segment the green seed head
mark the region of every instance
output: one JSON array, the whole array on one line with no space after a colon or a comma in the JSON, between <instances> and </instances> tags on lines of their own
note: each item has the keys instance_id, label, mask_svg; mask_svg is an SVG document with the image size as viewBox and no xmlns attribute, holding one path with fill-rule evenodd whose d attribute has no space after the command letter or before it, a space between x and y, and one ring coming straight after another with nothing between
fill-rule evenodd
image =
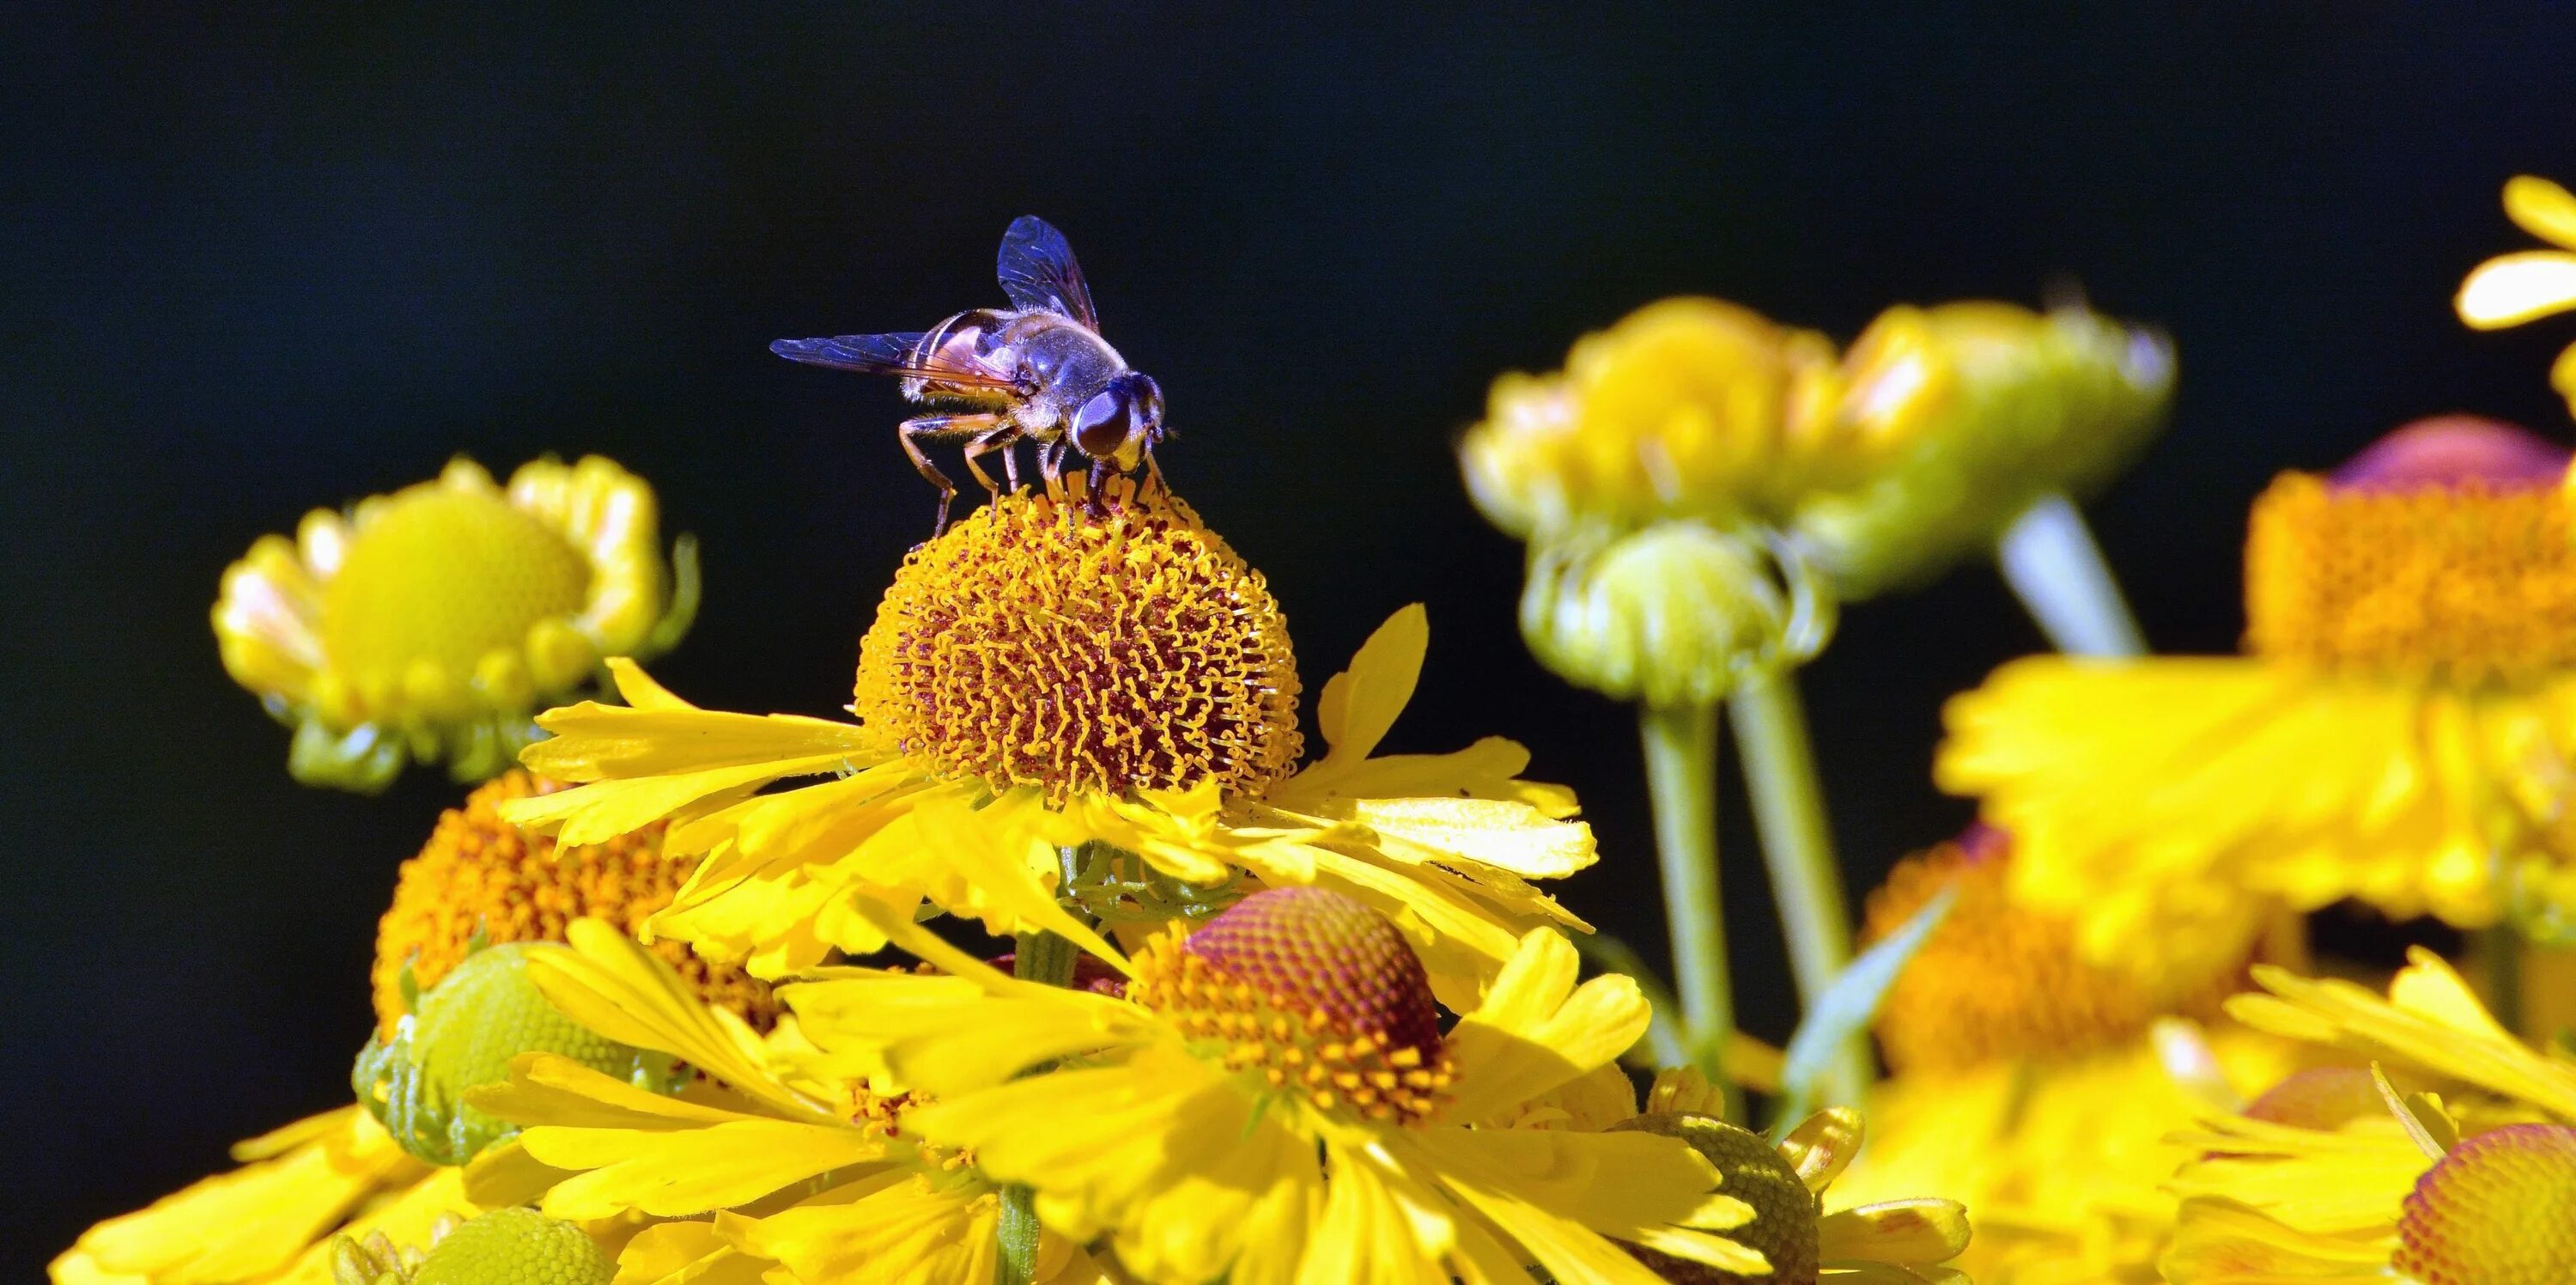
<instances>
[{"instance_id":1,"label":"green seed head","mask_svg":"<svg viewBox=\"0 0 2576 1285\"><path fill-rule=\"evenodd\" d=\"M616 1263L575 1224L552 1220L528 1208L505 1208L485 1213L465 1223L438 1228L428 1252L395 1250L380 1233L362 1245L343 1235L334 1241L335 1285L609 1285L616 1273Z\"/></svg>"},{"instance_id":2,"label":"green seed head","mask_svg":"<svg viewBox=\"0 0 2576 1285\"><path fill-rule=\"evenodd\" d=\"M490 947L469 956L424 995L390 1040L371 1039L354 1064L352 1082L358 1097L407 1151L434 1164L461 1165L488 1146L515 1133L516 1127L464 1104L468 1089L505 1081L511 1061L524 1052L549 1052L657 1092L670 1090L675 1079L673 1061L665 1055L616 1043L579 1026L554 1008L526 975L525 964L536 952L567 949L550 943L526 942Z\"/></svg>"}]
</instances>

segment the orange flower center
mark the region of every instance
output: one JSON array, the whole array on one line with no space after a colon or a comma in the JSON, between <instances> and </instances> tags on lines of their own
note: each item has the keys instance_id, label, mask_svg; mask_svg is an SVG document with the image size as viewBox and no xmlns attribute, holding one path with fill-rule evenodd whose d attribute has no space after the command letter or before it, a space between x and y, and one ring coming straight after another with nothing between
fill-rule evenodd
<instances>
[{"instance_id":1,"label":"orange flower center","mask_svg":"<svg viewBox=\"0 0 2576 1285\"><path fill-rule=\"evenodd\" d=\"M2561 487L2568 452L2514 428L2464 416L2419 422L2390 435L2330 477L2286 472L2255 502L2246 549L2247 645L2259 655L2386 673L2441 677L2453 682L2526 681L2576 666L2576 536Z\"/></svg>"},{"instance_id":2,"label":"orange flower center","mask_svg":"<svg viewBox=\"0 0 2576 1285\"><path fill-rule=\"evenodd\" d=\"M597 917L633 934L648 916L669 903L694 866L697 858L664 858L660 824L592 846L564 847L549 837L524 831L500 817L501 804L562 788L516 769L472 791L461 807L443 812L427 845L401 866L392 904L381 919L371 977L380 1034L389 1039L408 1008L401 981L407 966L419 991L427 991L464 959L477 933L493 944L533 940L562 942L572 919ZM767 986L735 966L708 963L679 942L663 941L650 947L695 984L708 1003L732 1009L763 1030L773 1023L779 1009Z\"/></svg>"},{"instance_id":3,"label":"orange flower center","mask_svg":"<svg viewBox=\"0 0 2576 1285\"><path fill-rule=\"evenodd\" d=\"M2576 1278L2576 1127L2524 1123L2503 1127L2466 1139L2421 1178L2404 1203L2398 1230L2400 1245L2390 1264L2404 1277L2429 1285L2561 1285Z\"/></svg>"},{"instance_id":4,"label":"orange flower center","mask_svg":"<svg viewBox=\"0 0 2576 1285\"><path fill-rule=\"evenodd\" d=\"M1453 1075L1426 972L1394 924L1377 911L1341 894L1310 888L1279 888L1253 894L1184 937L1159 939L1136 957L1137 977L1127 987L1129 997L1170 1017L1183 1031L1213 1047L1228 1067L1257 1074L1271 1090L1299 1094L1317 1110L1409 1124L1432 1113Z\"/></svg>"},{"instance_id":5,"label":"orange flower center","mask_svg":"<svg viewBox=\"0 0 2576 1285\"><path fill-rule=\"evenodd\" d=\"M910 554L886 594L862 646L852 709L866 725L951 775L984 778L995 790L1036 785L1058 802L1077 792L1119 796L1144 789L1182 789L1213 777L1229 790L1256 791L1290 772L1303 749L1294 714L1300 689L1283 616L1262 579L1167 489L1113 480L1098 514L1085 503L1023 493L1004 496Z\"/></svg>"},{"instance_id":6,"label":"orange flower center","mask_svg":"<svg viewBox=\"0 0 2576 1285\"><path fill-rule=\"evenodd\" d=\"M1964 837L1901 860L1881 887L1868 896L1863 937L1872 941L1895 932L1946 886L1958 887L1952 910L1903 970L1887 995L1875 1030L1894 1070L1958 1070L2015 1058L2077 1056L2135 1040L2164 1014L2210 1015L2241 982L2241 971L2172 980L2163 993L2151 992L2130 974L2085 960L2071 919L2015 905L2009 893L2009 842L2001 832L1980 825Z\"/></svg>"}]
</instances>

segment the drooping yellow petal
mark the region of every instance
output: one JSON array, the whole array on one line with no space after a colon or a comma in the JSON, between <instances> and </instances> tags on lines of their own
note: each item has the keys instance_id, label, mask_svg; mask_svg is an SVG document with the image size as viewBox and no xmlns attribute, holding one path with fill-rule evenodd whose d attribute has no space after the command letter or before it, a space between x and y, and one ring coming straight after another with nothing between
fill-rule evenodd
<instances>
[{"instance_id":1,"label":"drooping yellow petal","mask_svg":"<svg viewBox=\"0 0 2576 1285\"><path fill-rule=\"evenodd\" d=\"M1580 960L1571 944L1550 929L1528 933L1494 980L1482 1004L1459 1023L1449 1038L1458 1081L1443 1118L1477 1120L1544 1092L1615 1058L1642 1037L1652 1014L1633 979L1608 975L1575 986Z\"/></svg>"},{"instance_id":2,"label":"drooping yellow petal","mask_svg":"<svg viewBox=\"0 0 2576 1285\"><path fill-rule=\"evenodd\" d=\"M2476 329L2505 328L2576 307L2576 256L2560 250L2510 252L2479 264L2463 281L2455 298L2455 310L2463 322Z\"/></svg>"},{"instance_id":3,"label":"drooping yellow petal","mask_svg":"<svg viewBox=\"0 0 2576 1285\"><path fill-rule=\"evenodd\" d=\"M1820 1194L1845 1170L1861 1149L1864 1129L1862 1113L1846 1106L1815 1112L1784 1137L1779 1142L1780 1153L1811 1194Z\"/></svg>"},{"instance_id":4,"label":"drooping yellow petal","mask_svg":"<svg viewBox=\"0 0 2576 1285\"><path fill-rule=\"evenodd\" d=\"M671 1054L788 1117L830 1121L837 1118L776 1084L760 1061L760 1038L735 1013L706 1005L670 965L603 921L584 917L567 926L571 952L547 952L530 958L528 976L557 1008L587 1028L621 1043Z\"/></svg>"},{"instance_id":5,"label":"drooping yellow petal","mask_svg":"<svg viewBox=\"0 0 2576 1285\"><path fill-rule=\"evenodd\" d=\"M619 1256L617 1274L611 1285L761 1285L771 1262L743 1253L710 1221L668 1222L645 1228L629 1241Z\"/></svg>"},{"instance_id":6,"label":"drooping yellow petal","mask_svg":"<svg viewBox=\"0 0 2576 1285\"><path fill-rule=\"evenodd\" d=\"M1593 836L1587 823L1555 819L1530 804L1506 800L1463 798L1386 798L1352 800L1335 819L1363 824L1387 839L1427 850L1427 859L1471 862L1534 878L1560 878L1590 866L1596 858Z\"/></svg>"},{"instance_id":7,"label":"drooping yellow petal","mask_svg":"<svg viewBox=\"0 0 2576 1285\"><path fill-rule=\"evenodd\" d=\"M1246 1253L1258 1257L1296 1253L1300 1258L1297 1280L1301 1285L1329 1285L1364 1280L1392 1285L1448 1285L1449 1274L1444 1264L1455 1243L1452 1221L1420 1205L1409 1206L1399 1198L1390 1179L1402 1180L1400 1174L1388 1174L1365 1154L1334 1149L1331 1177L1320 1216L1306 1241L1293 1245L1249 1245Z\"/></svg>"},{"instance_id":8,"label":"drooping yellow petal","mask_svg":"<svg viewBox=\"0 0 2576 1285\"><path fill-rule=\"evenodd\" d=\"M933 797L892 823L869 845L867 856L872 873L887 882L920 890L933 902L958 914L978 916L997 936L1035 930L1055 933L1122 971L1132 971L1122 952L1067 912L1037 871L1056 867L1055 852L1031 826L1013 826L1013 813L1041 806L1035 792L1029 790L974 810L955 798Z\"/></svg>"},{"instance_id":9,"label":"drooping yellow petal","mask_svg":"<svg viewBox=\"0 0 2576 1285\"><path fill-rule=\"evenodd\" d=\"M2417 947L2386 1001L2347 981L2302 979L2276 968L2258 967L2255 979L2274 994L2240 996L2229 1003L2230 1014L2255 1027L2293 1039L2341 1047L2370 1057L2397 1061L2434 1070L2543 1109L2564 1120L2576 1121L2576 1066L2539 1055L2509 1035L2479 1006L2457 974L2433 954Z\"/></svg>"},{"instance_id":10,"label":"drooping yellow petal","mask_svg":"<svg viewBox=\"0 0 2576 1285\"><path fill-rule=\"evenodd\" d=\"M2250 1208L2224 1200L2202 1197L2183 1202L2171 1247L2159 1264L2165 1279L2175 1285L2316 1285L2323 1282L2387 1281L2389 1259L2397 1246L2394 1230L2375 1236L2331 1237L2295 1231Z\"/></svg>"}]
</instances>

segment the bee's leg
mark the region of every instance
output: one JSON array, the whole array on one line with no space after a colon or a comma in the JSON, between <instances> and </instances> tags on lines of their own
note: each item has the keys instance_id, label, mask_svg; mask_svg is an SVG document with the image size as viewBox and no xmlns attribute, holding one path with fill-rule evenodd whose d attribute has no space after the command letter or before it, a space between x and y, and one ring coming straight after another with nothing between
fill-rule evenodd
<instances>
[{"instance_id":1,"label":"bee's leg","mask_svg":"<svg viewBox=\"0 0 2576 1285\"><path fill-rule=\"evenodd\" d=\"M1016 448L1020 439L1015 436L1012 440L1000 446L1007 487L1014 495L1020 490L1021 484L1017 469L1017 457Z\"/></svg>"},{"instance_id":2,"label":"bee's leg","mask_svg":"<svg viewBox=\"0 0 2576 1285\"><path fill-rule=\"evenodd\" d=\"M1103 499L1106 483L1115 471L1111 461L1095 458L1091 463L1086 481L1087 501L1092 516L1104 516L1106 511Z\"/></svg>"},{"instance_id":3,"label":"bee's leg","mask_svg":"<svg viewBox=\"0 0 2576 1285\"><path fill-rule=\"evenodd\" d=\"M1012 490L1017 491L1016 463L1011 449L1020 437L1019 425L1003 419L998 425L985 431L968 442L963 451L965 464L978 483L997 499L1001 492L981 466L979 457L997 450L1003 453Z\"/></svg>"},{"instance_id":4,"label":"bee's leg","mask_svg":"<svg viewBox=\"0 0 2576 1285\"><path fill-rule=\"evenodd\" d=\"M903 421L898 426L899 443L919 473L940 492L933 538L944 533L956 489L952 481L931 462L921 449L921 441L951 440L981 434L1003 418L996 414L971 415L927 415Z\"/></svg>"},{"instance_id":5,"label":"bee's leg","mask_svg":"<svg viewBox=\"0 0 2576 1285\"><path fill-rule=\"evenodd\" d=\"M1038 464L1050 496L1061 498L1063 491L1061 466L1063 457L1068 447L1068 442L1060 439L1052 443L1041 443L1037 448Z\"/></svg>"}]
</instances>

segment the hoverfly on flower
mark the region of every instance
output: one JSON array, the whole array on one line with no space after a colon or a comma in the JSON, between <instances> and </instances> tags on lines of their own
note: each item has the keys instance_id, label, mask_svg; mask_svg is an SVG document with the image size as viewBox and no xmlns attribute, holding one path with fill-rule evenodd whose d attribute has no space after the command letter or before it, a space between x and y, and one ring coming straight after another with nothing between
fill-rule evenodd
<instances>
[{"instance_id":1,"label":"hoverfly on flower","mask_svg":"<svg viewBox=\"0 0 2576 1285\"><path fill-rule=\"evenodd\" d=\"M1109 476L1151 464L1152 447L1164 437L1162 396L1156 381L1131 367L1102 337L1086 281L1062 232L1033 215L1012 222L999 248L997 275L1012 309L977 308L957 313L927 331L775 341L771 351L790 360L900 378L903 395L938 412L907 419L898 426L899 441L916 469L940 491L935 535L944 532L956 487L921 451L921 442L963 441L965 466L988 493L1001 492L979 463L981 456L999 452L1010 489L1018 490L1017 444L1034 442L1041 472L1051 489L1058 483L1067 450L1078 450L1092 461L1088 489L1096 497Z\"/></svg>"}]
</instances>

